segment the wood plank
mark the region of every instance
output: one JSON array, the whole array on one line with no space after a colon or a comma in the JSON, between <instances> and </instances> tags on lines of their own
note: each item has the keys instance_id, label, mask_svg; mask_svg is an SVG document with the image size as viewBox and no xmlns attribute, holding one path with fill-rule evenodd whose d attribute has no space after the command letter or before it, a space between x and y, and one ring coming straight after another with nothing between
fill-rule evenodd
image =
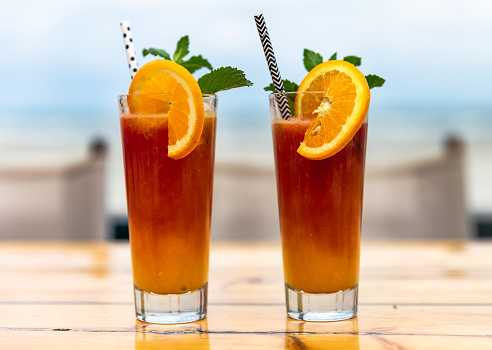
<instances>
[{"instance_id":1,"label":"wood plank","mask_svg":"<svg viewBox=\"0 0 492 350\"><path fill-rule=\"evenodd\" d=\"M69 301L92 302L133 302L131 272L113 272L105 276L77 270L57 271L33 270L35 271L0 271L0 278L3 282L0 295L0 302L15 301L64 302ZM359 298L361 304L396 304L415 303L438 304L458 303L465 304L491 304L492 279L475 277L471 278L465 274L461 276L449 276L445 274L437 273L433 275L419 276L398 276L394 278L369 278L361 277ZM280 270L260 270L256 271L240 270L233 273L222 272L211 269L209 284L210 303L236 303L240 302L251 303L283 303L284 295L282 276ZM25 288L27 282L30 288Z\"/></svg>"},{"instance_id":2,"label":"wood plank","mask_svg":"<svg viewBox=\"0 0 492 350\"><path fill-rule=\"evenodd\" d=\"M94 333L98 331L115 332L137 331L142 325L149 331L157 332L164 330L171 332L185 332L196 329L198 324L206 327L208 333L248 333L261 334L265 332L282 333L331 334L345 333L375 334L384 336L408 335L447 336L479 336L492 337L492 326L490 322L492 311L492 306L402 306L395 308L388 306L361 306L358 317L354 320L327 323L301 322L286 317L284 305L259 306L245 305L210 305L206 321L177 325L149 325L135 321L133 305L129 304L83 305L68 304L58 305L34 305L0 305L0 331L12 332L30 330L34 331L67 330L78 332Z\"/></svg>"},{"instance_id":3,"label":"wood plank","mask_svg":"<svg viewBox=\"0 0 492 350\"><path fill-rule=\"evenodd\" d=\"M280 348L300 349L304 348L425 349L441 348L454 349L466 348L481 349L492 348L492 243L420 242L407 243L363 242L359 316L353 320L331 323L298 322L285 316L280 244L213 244L211 253L209 313L206 320L182 325L148 325L135 320L134 314L129 249L127 244L78 244L1 242L0 247L0 344L9 344L18 349L85 348L89 346L140 349L173 348L221 349Z\"/></svg>"},{"instance_id":4,"label":"wood plank","mask_svg":"<svg viewBox=\"0 0 492 350\"><path fill-rule=\"evenodd\" d=\"M270 333L264 334L172 334L138 333L129 332L123 333L110 333L100 332L88 334L74 332L22 331L15 335L0 333L0 344L16 344L11 348L20 350L27 349L127 349L143 350L148 349L272 349L377 349L451 349L490 349L492 344L490 339L482 337L452 337L446 340L440 337L418 336L387 336L364 334L347 335L343 334L331 335L311 335L277 334Z\"/></svg>"},{"instance_id":5,"label":"wood plank","mask_svg":"<svg viewBox=\"0 0 492 350\"><path fill-rule=\"evenodd\" d=\"M102 279L85 274L75 273L12 273L0 272L0 280L3 280L0 295L0 303L16 301L27 302L133 302L132 280L129 274L123 275L113 274L109 277ZM492 280L485 279L470 280L456 277L452 278L420 279L361 279L360 284L359 300L362 305L378 304L393 305L422 303L433 305L437 305L454 303L476 305L492 305ZM209 303L227 303L276 304L284 302L284 291L281 276L273 276L263 273L244 273L236 273L234 277L222 276L211 273L209 283ZM30 288L25 288L27 282Z\"/></svg>"}]
</instances>

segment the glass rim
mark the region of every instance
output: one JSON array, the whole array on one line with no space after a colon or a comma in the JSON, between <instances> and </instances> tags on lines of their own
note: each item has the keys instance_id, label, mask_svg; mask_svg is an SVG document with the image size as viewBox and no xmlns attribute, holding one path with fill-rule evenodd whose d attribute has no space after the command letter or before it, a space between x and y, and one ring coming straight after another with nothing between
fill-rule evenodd
<instances>
[{"instance_id":1,"label":"glass rim","mask_svg":"<svg viewBox=\"0 0 492 350\"><path fill-rule=\"evenodd\" d=\"M170 95L167 93L151 93L147 94L126 94L118 95L118 98L121 98L131 96L155 96L166 95ZM219 96L216 94L201 94L202 96L202 98L216 98Z\"/></svg>"},{"instance_id":2,"label":"glass rim","mask_svg":"<svg viewBox=\"0 0 492 350\"><path fill-rule=\"evenodd\" d=\"M291 95L310 94L325 94L328 92L324 91L299 91L295 92L283 92L271 93L270 92L269 97L275 97L285 95Z\"/></svg>"}]
</instances>

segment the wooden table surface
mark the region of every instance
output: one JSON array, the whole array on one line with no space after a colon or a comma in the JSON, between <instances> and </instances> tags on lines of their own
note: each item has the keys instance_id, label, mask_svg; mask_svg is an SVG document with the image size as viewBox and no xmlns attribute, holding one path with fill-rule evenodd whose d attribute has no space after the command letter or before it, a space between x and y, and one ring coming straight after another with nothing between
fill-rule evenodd
<instances>
[{"instance_id":1,"label":"wooden table surface","mask_svg":"<svg viewBox=\"0 0 492 350\"><path fill-rule=\"evenodd\" d=\"M264 349L492 349L492 242L448 243L413 243L363 242L358 318L346 321L325 323L301 322L286 318L280 248L279 243L237 244L216 243L212 245L209 287L209 301L208 318L199 322L177 325L152 325L136 321L134 313L129 248L128 244L92 243L20 243L0 242L0 349Z\"/></svg>"}]
</instances>

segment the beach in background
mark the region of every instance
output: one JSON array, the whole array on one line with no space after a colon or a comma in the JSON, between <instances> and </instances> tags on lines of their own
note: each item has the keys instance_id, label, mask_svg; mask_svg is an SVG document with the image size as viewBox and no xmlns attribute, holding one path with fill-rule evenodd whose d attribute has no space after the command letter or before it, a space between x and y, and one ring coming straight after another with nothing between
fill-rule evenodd
<instances>
[{"instance_id":1,"label":"beach in background","mask_svg":"<svg viewBox=\"0 0 492 350\"><path fill-rule=\"evenodd\" d=\"M470 215L479 214L492 214L492 161L492 110L482 109L468 110L455 110L442 108L414 109L381 109L370 112L367 163L367 169L403 165L436 157L443 151L443 143L447 136L457 136L465 142L466 149L465 162L465 183L467 203ZM106 180L106 204L108 215L126 215L126 207L120 133L116 106L113 115L98 116L74 115L0 115L2 126L0 130L0 159L2 166L29 167L44 167L53 164L78 160L85 156L89 142L97 137L105 140L109 147ZM219 104L219 114L216 159L217 166L235 166L239 168L244 165L273 170L273 153L266 93L264 116L252 118L246 122L242 116L223 118ZM262 200L262 193L258 193L258 201ZM229 198L232 202L241 198Z\"/></svg>"}]
</instances>

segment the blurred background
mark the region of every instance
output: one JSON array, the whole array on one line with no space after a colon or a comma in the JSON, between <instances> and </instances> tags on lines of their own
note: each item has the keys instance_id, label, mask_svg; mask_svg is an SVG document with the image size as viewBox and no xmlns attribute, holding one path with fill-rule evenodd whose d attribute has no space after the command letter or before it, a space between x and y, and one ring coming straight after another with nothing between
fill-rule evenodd
<instances>
[{"instance_id":1,"label":"blurred background","mask_svg":"<svg viewBox=\"0 0 492 350\"><path fill-rule=\"evenodd\" d=\"M365 74L377 74L386 79L385 87L372 89L367 164L368 177L365 207L368 216L367 237L407 237L426 238L422 232L442 231L437 236L445 235L457 227L459 232L450 237L492 237L492 104L490 84L492 73L491 21L492 3L485 0L396 2L392 1L268 1L252 0L247 2L182 0L174 2L150 1L7 1L2 2L0 22L2 82L0 91L0 238L21 238L52 238L48 232L73 232L69 238L117 238L126 236L126 205L117 102L117 96L128 91L130 77L120 27L121 20L130 21L139 67L153 58L142 58L142 49L153 47L173 52L180 36L189 35L191 56L201 54L216 67L231 65L243 70L255 86L219 93L216 183L214 203L213 237L217 239L278 239L278 230L268 97L264 89L271 81L253 18L258 13L264 14L282 77L299 83L307 73L302 62L304 47L319 52L327 60L336 51L339 57L354 55L362 57L361 71ZM415 178L422 175L433 177L426 186L442 186L434 198L407 200L407 196L430 193ZM440 177L450 165L444 161L457 145L459 149L448 176ZM433 221L427 229L419 228L423 221L416 208L428 214ZM385 225L397 210L403 221ZM453 218L462 214L462 220L448 227ZM393 178L391 187L382 187L388 177ZM194 74L197 78L207 71L203 69ZM444 209L432 214L441 204ZM92 232L102 229L103 236Z\"/></svg>"}]
</instances>

